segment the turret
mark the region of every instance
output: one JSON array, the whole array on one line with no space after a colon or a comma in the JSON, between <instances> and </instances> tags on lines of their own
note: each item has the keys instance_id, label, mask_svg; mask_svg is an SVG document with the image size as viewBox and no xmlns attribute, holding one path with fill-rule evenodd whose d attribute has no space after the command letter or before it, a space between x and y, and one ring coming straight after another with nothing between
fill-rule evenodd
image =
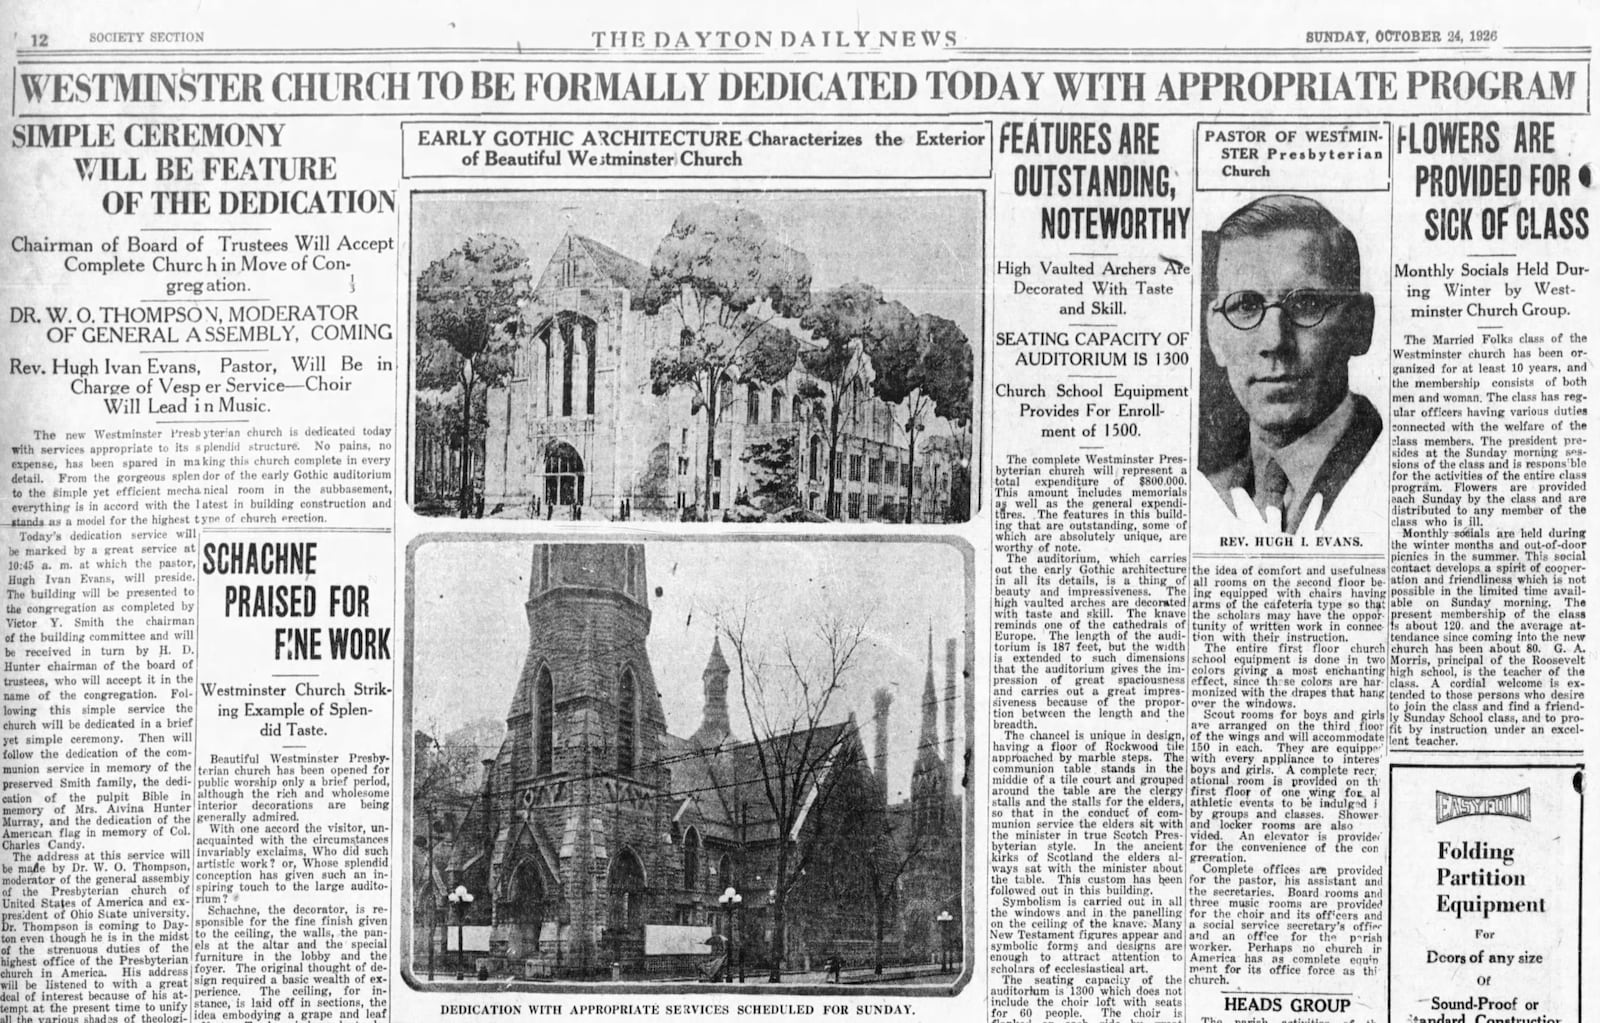
<instances>
[{"instance_id":1,"label":"turret","mask_svg":"<svg viewBox=\"0 0 1600 1023\"><path fill-rule=\"evenodd\" d=\"M721 650L719 637L714 639L712 649L702 676L704 701L702 723L691 738L702 747L714 747L726 740L730 733L730 724L728 704L728 682L730 670Z\"/></svg>"}]
</instances>

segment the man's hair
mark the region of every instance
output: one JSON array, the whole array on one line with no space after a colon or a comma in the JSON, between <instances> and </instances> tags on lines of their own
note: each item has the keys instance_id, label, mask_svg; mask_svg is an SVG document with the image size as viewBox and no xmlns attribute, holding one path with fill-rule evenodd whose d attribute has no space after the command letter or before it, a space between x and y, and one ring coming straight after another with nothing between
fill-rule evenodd
<instances>
[{"instance_id":1,"label":"man's hair","mask_svg":"<svg viewBox=\"0 0 1600 1023\"><path fill-rule=\"evenodd\" d=\"M1330 277L1339 287L1354 291L1361 290L1360 256L1357 242L1352 232L1316 200L1297 195L1280 194L1259 198L1233 212L1217 229L1218 244L1231 240L1263 238L1279 232L1295 230L1308 231L1318 236L1323 242Z\"/></svg>"}]
</instances>

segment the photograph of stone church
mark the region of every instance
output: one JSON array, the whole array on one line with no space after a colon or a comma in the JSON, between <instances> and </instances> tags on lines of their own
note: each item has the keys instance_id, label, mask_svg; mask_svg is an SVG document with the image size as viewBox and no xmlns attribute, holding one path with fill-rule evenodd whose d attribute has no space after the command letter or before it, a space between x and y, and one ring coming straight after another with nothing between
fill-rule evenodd
<instances>
[{"instance_id":1,"label":"photograph of stone church","mask_svg":"<svg viewBox=\"0 0 1600 1023\"><path fill-rule=\"evenodd\" d=\"M796 991L838 991L837 983L950 993L965 974L970 902L972 659L969 551L955 543L856 541L591 543L440 537L413 546L408 702L411 738L408 978L415 985L517 988L564 983L786 984Z\"/></svg>"},{"instance_id":2,"label":"photograph of stone church","mask_svg":"<svg viewBox=\"0 0 1600 1023\"><path fill-rule=\"evenodd\" d=\"M412 208L413 507L421 514L461 517L621 520L931 523L965 521L972 511L975 351L982 324L982 198L971 192L663 192L418 193Z\"/></svg>"}]
</instances>

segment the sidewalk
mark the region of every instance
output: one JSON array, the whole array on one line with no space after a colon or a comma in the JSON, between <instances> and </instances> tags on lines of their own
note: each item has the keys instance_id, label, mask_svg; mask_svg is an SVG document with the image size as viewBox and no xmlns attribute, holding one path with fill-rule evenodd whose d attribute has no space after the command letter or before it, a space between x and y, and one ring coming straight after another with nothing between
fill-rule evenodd
<instances>
[{"instance_id":1,"label":"sidewalk","mask_svg":"<svg viewBox=\"0 0 1600 1023\"><path fill-rule=\"evenodd\" d=\"M939 963L885 966L881 974L874 973L872 965L844 968L837 986L825 970L787 970L783 972L782 986L825 987L842 987L905 984L928 985L953 984L959 976L959 971L942 972ZM743 984L736 981L706 982L696 975L644 977L630 976L623 978L622 983L646 987L652 984L697 984L711 991L735 991L741 988L771 988L768 970L747 970ZM552 980L496 977L482 983L469 978L458 983L442 977L434 983L442 987L464 990L525 990L546 987ZM606 980L597 977L592 983L605 984Z\"/></svg>"},{"instance_id":2,"label":"sidewalk","mask_svg":"<svg viewBox=\"0 0 1600 1023\"><path fill-rule=\"evenodd\" d=\"M942 974L939 964L922 964L885 966L881 974L875 974L871 965L842 969L838 986L851 986L916 982L935 984L940 982L953 983L959 975L957 970ZM799 971L785 970L783 974L783 985L803 985L834 986L831 975L824 970ZM769 984L768 973L764 969L756 973L747 973L744 987ZM719 982L709 987L724 988L731 985ZM741 986L736 981L731 987Z\"/></svg>"}]
</instances>

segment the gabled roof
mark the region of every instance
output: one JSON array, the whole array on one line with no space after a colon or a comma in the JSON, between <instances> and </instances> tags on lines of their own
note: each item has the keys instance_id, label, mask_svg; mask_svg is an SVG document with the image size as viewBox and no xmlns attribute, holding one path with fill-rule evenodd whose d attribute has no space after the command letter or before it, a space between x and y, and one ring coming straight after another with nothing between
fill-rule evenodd
<instances>
[{"instance_id":1,"label":"gabled roof","mask_svg":"<svg viewBox=\"0 0 1600 1023\"><path fill-rule=\"evenodd\" d=\"M777 825L764 781L761 752L754 740L706 747L692 741L668 736L667 750L673 793L696 800L701 825L708 835L732 841L759 843L777 839ZM765 741L769 769L781 771L786 767L811 774L811 788L837 762L839 752L855 744L857 757L864 763L853 723L846 722L791 732ZM806 803L810 793L801 793L799 803Z\"/></svg>"},{"instance_id":2,"label":"gabled roof","mask_svg":"<svg viewBox=\"0 0 1600 1023\"><path fill-rule=\"evenodd\" d=\"M619 287L630 293L630 306L637 308L642 304L644 291L649 277L647 267L596 240L569 231L558 243L538 282L538 291L554 290L565 287ZM570 261L575 272L570 279L564 272Z\"/></svg>"},{"instance_id":3,"label":"gabled roof","mask_svg":"<svg viewBox=\"0 0 1600 1023\"><path fill-rule=\"evenodd\" d=\"M648 280L648 268L642 264L593 239L579 235L572 235L575 245L582 248L592 260L598 272L616 284L636 293L642 293Z\"/></svg>"}]
</instances>

